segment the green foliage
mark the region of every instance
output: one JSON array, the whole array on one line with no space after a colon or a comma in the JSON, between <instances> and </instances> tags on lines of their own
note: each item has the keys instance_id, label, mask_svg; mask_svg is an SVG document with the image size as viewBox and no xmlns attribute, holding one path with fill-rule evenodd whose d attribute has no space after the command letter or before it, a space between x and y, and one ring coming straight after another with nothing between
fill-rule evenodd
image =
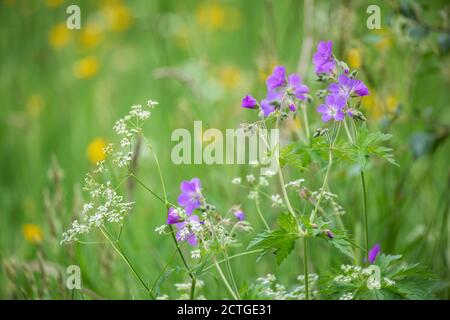
<instances>
[{"instance_id":1,"label":"green foliage","mask_svg":"<svg viewBox=\"0 0 450 320\"><path fill-rule=\"evenodd\" d=\"M355 145L350 145L348 148L348 154L353 161L359 164L362 170L366 169L368 165L371 158L374 157L382 158L390 163L398 166L394 158L392 148L382 146L382 142L383 143L391 139L392 135L379 132L369 132L366 126L364 125L359 128L358 133L358 138Z\"/></svg>"},{"instance_id":2,"label":"green foliage","mask_svg":"<svg viewBox=\"0 0 450 320\"><path fill-rule=\"evenodd\" d=\"M257 235L249 244L248 249L263 249L262 253L258 257L257 261L270 252L273 252L276 256L276 260L278 265L291 253L295 246L295 243L299 236L298 224L293 216L288 213L284 213L279 217L278 222L279 227L277 230L269 231L265 231Z\"/></svg>"},{"instance_id":3,"label":"green foliage","mask_svg":"<svg viewBox=\"0 0 450 320\"><path fill-rule=\"evenodd\" d=\"M434 299L433 287L436 281L435 276L428 270L418 264L409 264L401 260L402 255L388 255L382 254L376 259L376 264L365 268L358 266L343 265L339 271L334 271L323 279L321 283L325 297L334 299L347 297L349 296L353 299L374 299L378 300L391 299L408 299L413 300ZM379 270L379 278L376 270Z\"/></svg>"}]
</instances>

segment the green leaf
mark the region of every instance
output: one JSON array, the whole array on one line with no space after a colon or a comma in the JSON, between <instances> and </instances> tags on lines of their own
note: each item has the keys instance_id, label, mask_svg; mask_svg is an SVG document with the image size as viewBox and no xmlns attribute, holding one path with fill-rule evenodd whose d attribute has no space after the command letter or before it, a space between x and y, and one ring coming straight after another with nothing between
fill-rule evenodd
<instances>
[{"instance_id":1,"label":"green leaf","mask_svg":"<svg viewBox=\"0 0 450 320\"><path fill-rule=\"evenodd\" d=\"M283 213L278 220L279 229L272 231L266 231L259 234L250 242L248 249L263 249L262 253L258 256L257 261L260 261L262 257L272 251L276 256L276 261L278 265L291 253L295 246L295 243L299 236L298 233L298 226L294 217L288 213Z\"/></svg>"},{"instance_id":2,"label":"green leaf","mask_svg":"<svg viewBox=\"0 0 450 320\"><path fill-rule=\"evenodd\" d=\"M353 161L358 163L363 170L366 168L371 158L374 157L382 158L392 164L399 166L395 160L393 154L393 149L382 146L381 144L391 139L392 135L379 132L369 133L366 127L364 126L358 130L358 141L356 145L349 145L348 148L345 146L341 146L339 150L344 154L347 154Z\"/></svg>"},{"instance_id":3,"label":"green leaf","mask_svg":"<svg viewBox=\"0 0 450 320\"><path fill-rule=\"evenodd\" d=\"M351 245L347 232L346 232L342 230L333 230L334 238L333 238L329 240L334 247L339 250L339 251L352 259L353 259L353 253L351 247Z\"/></svg>"}]
</instances>

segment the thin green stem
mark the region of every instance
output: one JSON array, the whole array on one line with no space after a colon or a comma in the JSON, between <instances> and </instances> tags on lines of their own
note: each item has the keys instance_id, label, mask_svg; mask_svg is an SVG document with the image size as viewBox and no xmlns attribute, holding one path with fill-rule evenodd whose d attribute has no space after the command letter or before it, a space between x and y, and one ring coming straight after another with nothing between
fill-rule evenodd
<instances>
[{"instance_id":1,"label":"thin green stem","mask_svg":"<svg viewBox=\"0 0 450 320\"><path fill-rule=\"evenodd\" d=\"M365 242L365 251L366 263L368 263L369 242L368 226L368 222L367 201L367 197L365 179L364 173L362 170L360 174L361 176L361 180L363 199L363 206L364 222Z\"/></svg>"},{"instance_id":2,"label":"thin green stem","mask_svg":"<svg viewBox=\"0 0 450 320\"><path fill-rule=\"evenodd\" d=\"M214 259L214 264L226 287L232 296L235 300L239 300L235 293L228 282L222 270L217 262L216 258L212 258Z\"/></svg>"},{"instance_id":3,"label":"thin green stem","mask_svg":"<svg viewBox=\"0 0 450 320\"><path fill-rule=\"evenodd\" d=\"M238 289L231 266L226 248L224 248L224 255L227 269L231 279L231 282L232 284L237 297L240 300L239 290Z\"/></svg>"},{"instance_id":4,"label":"thin green stem","mask_svg":"<svg viewBox=\"0 0 450 320\"><path fill-rule=\"evenodd\" d=\"M313 212L311 215L310 220L311 224L314 220L316 216L324 191L325 187L327 186L329 174L333 163L333 157L332 155L334 143L335 143L339 134L340 124L339 124L334 137L330 144L328 154L328 165L327 170L325 174L322 186Z\"/></svg>"},{"instance_id":5,"label":"thin green stem","mask_svg":"<svg viewBox=\"0 0 450 320\"><path fill-rule=\"evenodd\" d=\"M257 196L255 200L256 209L258 214L262 221L265 226L265 227L269 232L270 230L270 228L268 224L261 211L260 206L259 200L259 196Z\"/></svg>"},{"instance_id":6,"label":"thin green stem","mask_svg":"<svg viewBox=\"0 0 450 320\"><path fill-rule=\"evenodd\" d=\"M229 260L239 257L252 254L259 253L263 251L262 249L257 249L255 250L247 251L243 252L230 256L229 255ZM213 264L203 269L205 272L216 266ZM223 259L216 262L219 264L223 263L227 260Z\"/></svg>"},{"instance_id":7,"label":"thin green stem","mask_svg":"<svg viewBox=\"0 0 450 320\"><path fill-rule=\"evenodd\" d=\"M134 178L141 186L149 192L156 198L161 202L166 205L166 201L163 199L152 190L145 185L137 176L131 173L130 176Z\"/></svg>"},{"instance_id":8,"label":"thin green stem","mask_svg":"<svg viewBox=\"0 0 450 320\"><path fill-rule=\"evenodd\" d=\"M304 120L306 134L308 142L309 145L310 141L310 130L309 125L307 112L306 107L303 103L301 107L302 111Z\"/></svg>"},{"instance_id":9,"label":"thin green stem","mask_svg":"<svg viewBox=\"0 0 450 320\"><path fill-rule=\"evenodd\" d=\"M125 262L129 268L130 268L135 276L139 281L148 293L152 299L156 299L148 286L143 280L138 273L131 263L129 259L128 259L123 251L120 246L120 244L115 242L111 241L111 237L107 231L102 228L100 228L100 229L103 234L109 241L112 246L119 255Z\"/></svg>"},{"instance_id":10,"label":"thin green stem","mask_svg":"<svg viewBox=\"0 0 450 320\"><path fill-rule=\"evenodd\" d=\"M309 282L308 263L308 254L307 237L303 237L304 251L304 272L305 290L305 294L306 300L309 300Z\"/></svg>"}]
</instances>

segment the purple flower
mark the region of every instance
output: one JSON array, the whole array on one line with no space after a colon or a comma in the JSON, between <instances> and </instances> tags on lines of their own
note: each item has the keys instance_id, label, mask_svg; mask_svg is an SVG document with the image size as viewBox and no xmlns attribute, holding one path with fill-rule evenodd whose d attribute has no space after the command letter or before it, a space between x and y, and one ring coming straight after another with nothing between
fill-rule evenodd
<instances>
[{"instance_id":1,"label":"purple flower","mask_svg":"<svg viewBox=\"0 0 450 320\"><path fill-rule=\"evenodd\" d=\"M202 200L201 187L201 183L198 178L194 178L189 181L183 181L180 188L182 193L179 196L177 200L179 205L185 208L187 215L191 215L193 211L201 206Z\"/></svg>"},{"instance_id":2,"label":"purple flower","mask_svg":"<svg viewBox=\"0 0 450 320\"><path fill-rule=\"evenodd\" d=\"M322 73L332 73L335 65L335 62L332 53L332 48L333 44L332 41L320 41L317 46L317 50L313 57L313 62L315 66L315 71L317 74Z\"/></svg>"},{"instance_id":3,"label":"purple flower","mask_svg":"<svg viewBox=\"0 0 450 320\"><path fill-rule=\"evenodd\" d=\"M172 207L170 207L168 211L167 224L174 224L178 223L182 221L182 219L179 214L178 210Z\"/></svg>"},{"instance_id":4,"label":"purple flower","mask_svg":"<svg viewBox=\"0 0 450 320\"><path fill-rule=\"evenodd\" d=\"M246 95L242 100L242 108L246 108L253 109L257 108L258 104L257 100L250 95Z\"/></svg>"},{"instance_id":5,"label":"purple flower","mask_svg":"<svg viewBox=\"0 0 450 320\"><path fill-rule=\"evenodd\" d=\"M322 121L327 122L332 119L338 121L343 121L345 113L344 115L343 109L347 103L344 97L330 95L325 98L325 104L321 104L317 109L318 112L322 114Z\"/></svg>"},{"instance_id":6,"label":"purple flower","mask_svg":"<svg viewBox=\"0 0 450 320\"><path fill-rule=\"evenodd\" d=\"M369 251L368 255L368 259L369 263L373 264L375 261L377 257L381 250L381 246L379 244L375 244Z\"/></svg>"},{"instance_id":7,"label":"purple flower","mask_svg":"<svg viewBox=\"0 0 450 320\"><path fill-rule=\"evenodd\" d=\"M305 94L309 93L309 88L305 85L303 84L301 79L299 75L295 74L291 74L288 78L288 86L287 90L293 94L296 98L301 100L305 100L306 98Z\"/></svg>"},{"instance_id":8,"label":"purple flower","mask_svg":"<svg viewBox=\"0 0 450 320\"><path fill-rule=\"evenodd\" d=\"M347 100L353 94L360 96L364 96L369 95L368 89L362 81L350 78L342 73L338 78L338 83L331 83L328 88L331 94L336 95L342 96Z\"/></svg>"},{"instance_id":9,"label":"purple flower","mask_svg":"<svg viewBox=\"0 0 450 320\"><path fill-rule=\"evenodd\" d=\"M276 66L273 70L272 74L267 78L266 82L267 88L269 92L277 88L282 87L286 85L286 71L284 66Z\"/></svg>"},{"instance_id":10,"label":"purple flower","mask_svg":"<svg viewBox=\"0 0 450 320\"><path fill-rule=\"evenodd\" d=\"M241 221L245 220L245 213L240 209L239 209L234 212L234 216L239 220Z\"/></svg>"},{"instance_id":11,"label":"purple flower","mask_svg":"<svg viewBox=\"0 0 450 320\"><path fill-rule=\"evenodd\" d=\"M195 246L199 243L197 237L193 231L189 228L189 224L196 223L200 223L197 215L193 215L188 217L188 221L177 223L175 224L177 228L177 230L176 237L177 241L187 241L191 246Z\"/></svg>"},{"instance_id":12,"label":"purple flower","mask_svg":"<svg viewBox=\"0 0 450 320\"><path fill-rule=\"evenodd\" d=\"M280 101L283 95L283 92L277 91L269 91L267 96L266 98L262 100L260 105L262 110L265 117L269 116L272 112L274 112L276 108L276 104L282 102Z\"/></svg>"}]
</instances>

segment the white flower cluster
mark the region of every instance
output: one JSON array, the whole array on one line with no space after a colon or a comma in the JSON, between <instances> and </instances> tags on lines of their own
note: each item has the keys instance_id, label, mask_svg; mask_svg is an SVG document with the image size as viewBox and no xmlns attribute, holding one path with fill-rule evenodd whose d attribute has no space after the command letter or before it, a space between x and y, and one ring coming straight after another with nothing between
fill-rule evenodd
<instances>
[{"instance_id":1,"label":"white flower cluster","mask_svg":"<svg viewBox=\"0 0 450 320\"><path fill-rule=\"evenodd\" d=\"M272 207L283 207L284 205L283 201L280 195L278 194L274 194L276 195L272 195L271 198L272 203Z\"/></svg>"},{"instance_id":2,"label":"white flower cluster","mask_svg":"<svg viewBox=\"0 0 450 320\"><path fill-rule=\"evenodd\" d=\"M374 269L370 267L364 268L360 266L345 265L341 265L341 269L343 274L338 275L333 279L337 284L346 285L354 283L358 284L365 282L368 288L372 290L374 289L379 290L383 285L387 287L395 285L395 281L390 279L386 277L382 278L377 278L374 274Z\"/></svg>"},{"instance_id":3,"label":"white flower cluster","mask_svg":"<svg viewBox=\"0 0 450 320\"><path fill-rule=\"evenodd\" d=\"M127 147L131 146L132 141L136 135L140 133L142 129L141 127L143 122L149 118L152 112L143 109L142 105L134 105L126 116L118 120L115 124L113 128L116 133L121 137L120 144L121 147ZM120 166L118 167L124 167L131 159L131 153L118 152L115 156L114 162ZM149 99L148 105L151 109L158 103Z\"/></svg>"},{"instance_id":4,"label":"white flower cluster","mask_svg":"<svg viewBox=\"0 0 450 320\"><path fill-rule=\"evenodd\" d=\"M350 293L345 293L338 299L341 300L352 300L354 296L353 293L349 292Z\"/></svg>"},{"instance_id":5,"label":"white flower cluster","mask_svg":"<svg viewBox=\"0 0 450 320\"><path fill-rule=\"evenodd\" d=\"M290 290L287 290L285 286L278 283L276 283L276 277L272 274L268 274L264 277L257 278L255 285L253 286L256 290L258 294L270 299L281 300L303 300L306 298L305 291L305 284L304 286L305 279L303 275L299 275L297 279L301 282L301 285L297 286ZM313 273L309 275L308 282L310 290L316 286L318 279L318 275ZM317 295L317 291L314 290L311 292L312 296Z\"/></svg>"},{"instance_id":6,"label":"white flower cluster","mask_svg":"<svg viewBox=\"0 0 450 320\"><path fill-rule=\"evenodd\" d=\"M130 212L134 202L125 202L122 196L118 195L116 191L111 186L111 182L109 181L104 184L96 183L89 174L86 179L86 184L85 188L90 192L91 202L86 203L83 207L82 214L83 223L81 223L77 220L73 221L71 228L62 234L63 238L61 243L69 243L78 240L80 235L88 233L92 227L102 227L106 222L117 223L123 220Z\"/></svg>"},{"instance_id":7,"label":"white flower cluster","mask_svg":"<svg viewBox=\"0 0 450 320\"><path fill-rule=\"evenodd\" d=\"M71 228L63 233L61 243L68 243L79 240L80 235L87 234L91 228L97 227L101 227L106 223L119 223L129 214L133 206L133 202L126 202L123 197L117 193L116 189L112 187L112 182L101 183L97 182L91 174L86 174L84 190L89 191L90 201L84 205L81 215L83 220L81 223L77 220L73 221ZM118 120L113 127L114 131L121 137L120 147L125 147L130 146L132 140L141 130L142 122L146 120L150 117L150 111L146 110L140 105L134 105L126 116ZM113 161L120 168L128 165L132 159L132 153L129 151L119 151L114 154ZM107 171L104 161L99 161L92 173L96 175ZM103 149L107 156L113 152L113 147L110 143ZM148 107L151 108L158 104L156 101L148 100Z\"/></svg>"},{"instance_id":8,"label":"white flower cluster","mask_svg":"<svg viewBox=\"0 0 450 320\"><path fill-rule=\"evenodd\" d=\"M300 190L300 189L302 185L305 180L303 178L288 182L285 186L287 188L292 188L296 190Z\"/></svg>"},{"instance_id":9,"label":"white flower cluster","mask_svg":"<svg viewBox=\"0 0 450 320\"><path fill-rule=\"evenodd\" d=\"M191 258L194 259L201 259L201 250L197 249L193 250L191 252Z\"/></svg>"},{"instance_id":10,"label":"white flower cluster","mask_svg":"<svg viewBox=\"0 0 450 320\"><path fill-rule=\"evenodd\" d=\"M336 194L326 191L322 191L322 189L317 190L319 191L314 191L311 193L311 197L316 199L317 200L322 192L322 200L327 201L332 205L333 211L335 215L344 215L345 211L341 205L337 202L338 197Z\"/></svg>"}]
</instances>

